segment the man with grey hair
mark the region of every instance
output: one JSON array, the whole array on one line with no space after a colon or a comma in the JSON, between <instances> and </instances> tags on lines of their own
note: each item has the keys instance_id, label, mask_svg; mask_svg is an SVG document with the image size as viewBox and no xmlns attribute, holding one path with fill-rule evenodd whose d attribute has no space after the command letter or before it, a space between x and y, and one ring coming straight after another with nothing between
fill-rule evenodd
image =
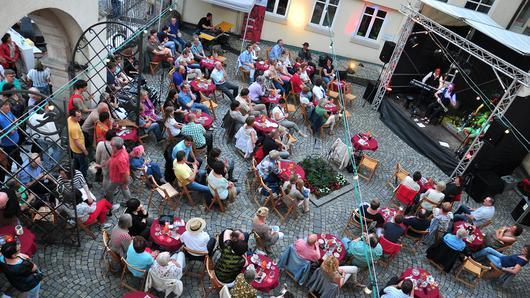
<instances>
[{"instance_id":1,"label":"man with grey hair","mask_svg":"<svg viewBox=\"0 0 530 298\"><path fill-rule=\"evenodd\" d=\"M132 225L132 218L131 214L125 213L119 217L117 226L115 226L111 233L109 244L111 250L118 254L120 256L125 256L128 248L132 240L132 235L131 237L129 233L129 229Z\"/></svg>"},{"instance_id":2,"label":"man with grey hair","mask_svg":"<svg viewBox=\"0 0 530 298\"><path fill-rule=\"evenodd\" d=\"M227 75L221 63L222 62L217 61L211 74L210 77L216 85L216 89L220 90L229 97L231 101L234 101L239 91L237 86L227 81Z\"/></svg>"},{"instance_id":3,"label":"man with grey hair","mask_svg":"<svg viewBox=\"0 0 530 298\"><path fill-rule=\"evenodd\" d=\"M112 202L114 192L119 186L126 200L131 199L131 194L128 186L130 177L129 156L124 145L123 139L119 137L115 137L111 140L112 154L109 160L102 165L108 168L109 178L109 183L105 190L107 200Z\"/></svg>"},{"instance_id":4,"label":"man with grey hair","mask_svg":"<svg viewBox=\"0 0 530 298\"><path fill-rule=\"evenodd\" d=\"M28 100L28 109L31 109L40 102L42 98L42 96L38 95L42 93L36 87L32 87L27 90L30 92L34 92L28 94L29 99Z\"/></svg>"},{"instance_id":5,"label":"man with grey hair","mask_svg":"<svg viewBox=\"0 0 530 298\"><path fill-rule=\"evenodd\" d=\"M265 96L265 77L263 76L257 76L256 81L249 85L248 89L249 91L249 96L253 103L260 103L261 101L260 102L261 97Z\"/></svg>"},{"instance_id":6,"label":"man with grey hair","mask_svg":"<svg viewBox=\"0 0 530 298\"><path fill-rule=\"evenodd\" d=\"M198 102L196 102L196 95L191 92L190 85L186 83L185 83L181 85L181 90L178 95L178 103L180 104L183 109L189 110L198 109L207 114L211 114L207 106Z\"/></svg>"},{"instance_id":7,"label":"man with grey hair","mask_svg":"<svg viewBox=\"0 0 530 298\"><path fill-rule=\"evenodd\" d=\"M463 251L466 247L466 242L465 244L464 239L468 236L469 232L465 229L461 228L456 231L456 235L449 233L446 234L443 238L443 240L447 246L454 250L459 252Z\"/></svg>"}]
</instances>

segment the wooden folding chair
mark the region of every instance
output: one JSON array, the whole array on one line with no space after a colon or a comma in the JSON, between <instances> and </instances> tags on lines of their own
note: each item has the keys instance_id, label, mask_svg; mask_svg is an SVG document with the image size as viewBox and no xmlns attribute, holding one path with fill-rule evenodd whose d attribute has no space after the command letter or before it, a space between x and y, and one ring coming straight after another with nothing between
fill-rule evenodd
<instances>
[{"instance_id":1,"label":"wooden folding chair","mask_svg":"<svg viewBox=\"0 0 530 298\"><path fill-rule=\"evenodd\" d=\"M354 238L357 236L350 230L356 229L360 229L362 228L361 221L363 221L363 226L366 227L370 227L373 222L373 220L365 218L359 213L358 209L354 209L351 213L347 222L343 230L343 235L349 236L350 238Z\"/></svg>"},{"instance_id":2,"label":"wooden folding chair","mask_svg":"<svg viewBox=\"0 0 530 298\"><path fill-rule=\"evenodd\" d=\"M160 63L158 62L149 62L149 66L150 74L153 75L158 72L158 71L160 67Z\"/></svg>"},{"instance_id":3,"label":"wooden folding chair","mask_svg":"<svg viewBox=\"0 0 530 298\"><path fill-rule=\"evenodd\" d=\"M349 82L347 82L345 86L345 90L343 96L344 104L350 106L354 105L353 104L353 103L357 97L358 96L353 95L352 86L353 84ZM347 107L342 107L345 108Z\"/></svg>"},{"instance_id":4,"label":"wooden folding chair","mask_svg":"<svg viewBox=\"0 0 530 298\"><path fill-rule=\"evenodd\" d=\"M216 118L216 110L218 106L218 105L215 101L210 98L206 96L201 92L199 92L200 94L201 103L205 105L210 109L212 113L211 115L215 122Z\"/></svg>"},{"instance_id":5,"label":"wooden folding chair","mask_svg":"<svg viewBox=\"0 0 530 298\"><path fill-rule=\"evenodd\" d=\"M491 225L493 223L492 219L491 219L487 221L483 224L478 227L479 229L483 230L487 227Z\"/></svg>"},{"instance_id":6,"label":"wooden folding chair","mask_svg":"<svg viewBox=\"0 0 530 298\"><path fill-rule=\"evenodd\" d=\"M293 214L297 215L297 208L304 202L302 201L298 202L298 200L293 198L287 194L285 192L283 188L284 187L280 187L281 192L281 196L279 196L277 200L275 200L273 205L273 209L277 214L280 217L281 223L284 223L291 214ZM282 213L280 209L282 204L283 205L284 205L286 209L286 213Z\"/></svg>"},{"instance_id":7,"label":"wooden folding chair","mask_svg":"<svg viewBox=\"0 0 530 298\"><path fill-rule=\"evenodd\" d=\"M190 206L195 206L195 203L193 202L192 195L192 191L190 191L187 187L179 184L178 179L176 179L174 185L178 185L177 186L184 197L185 195L186 197Z\"/></svg>"},{"instance_id":8,"label":"wooden folding chair","mask_svg":"<svg viewBox=\"0 0 530 298\"><path fill-rule=\"evenodd\" d=\"M474 288L478 284L485 273L491 270L491 267L485 266L478 262L474 260L470 257L466 256L460 268L455 275L455 279L461 282L470 287ZM472 281L462 278L460 275L463 271L467 272L476 278Z\"/></svg>"},{"instance_id":9,"label":"wooden folding chair","mask_svg":"<svg viewBox=\"0 0 530 298\"><path fill-rule=\"evenodd\" d=\"M399 186L399 184L405 177L409 175L408 171L406 171L400 163L396 163L395 169L391 177L390 176L386 183L394 189Z\"/></svg>"},{"instance_id":10,"label":"wooden folding chair","mask_svg":"<svg viewBox=\"0 0 530 298\"><path fill-rule=\"evenodd\" d=\"M255 249L253 250L259 249L263 251L266 251L267 248L264 241L260 236L258 236L260 235L253 230L251 231L251 235L254 235L255 241L256 242Z\"/></svg>"},{"instance_id":11,"label":"wooden folding chair","mask_svg":"<svg viewBox=\"0 0 530 298\"><path fill-rule=\"evenodd\" d=\"M122 267L122 272L120 280L121 287L126 288L131 291L141 291L141 293L144 289L147 274L147 270L143 270L135 267L131 265L127 262L125 258L121 257ZM133 280L138 280L139 284L139 287L135 287L127 282L127 276L129 276L133 277ZM142 273L142 277L137 277L132 274L129 268L130 268L137 271Z\"/></svg>"},{"instance_id":12,"label":"wooden folding chair","mask_svg":"<svg viewBox=\"0 0 530 298\"><path fill-rule=\"evenodd\" d=\"M176 87L173 81L173 75L174 73L177 69L177 67L172 67L169 71L167 75L168 79L170 83L169 84L168 89L176 89Z\"/></svg>"},{"instance_id":13,"label":"wooden folding chair","mask_svg":"<svg viewBox=\"0 0 530 298\"><path fill-rule=\"evenodd\" d=\"M258 190L258 192L256 196L254 196L254 200L258 206L263 207L267 206L270 202L272 204L276 197L272 191L264 182L257 169L256 168L255 174L256 180L258 184L258 187L260 187L264 189L268 194L265 198L262 205L261 203L260 205L259 199L262 195Z\"/></svg>"},{"instance_id":14,"label":"wooden folding chair","mask_svg":"<svg viewBox=\"0 0 530 298\"><path fill-rule=\"evenodd\" d=\"M213 208L214 204L217 204L219 207L221 212L224 212L225 210L224 204L220 198L218 192L216 188L214 187L209 183L208 182L208 187L211 189L209 190L213 190L214 194L212 197L212 199L211 203L207 206L205 211L207 212Z\"/></svg>"},{"instance_id":15,"label":"wooden folding chair","mask_svg":"<svg viewBox=\"0 0 530 298\"><path fill-rule=\"evenodd\" d=\"M104 229L102 229L103 247L104 247L102 255L102 258L106 258L105 259L107 263L107 276L109 272L110 273L114 275L115 274L119 274L120 270L116 271L113 267L113 263L121 264L120 265L121 268L122 263L120 259L120 256L115 252L111 250L108 244L110 240L110 235L108 231Z\"/></svg>"},{"instance_id":16,"label":"wooden folding chair","mask_svg":"<svg viewBox=\"0 0 530 298\"><path fill-rule=\"evenodd\" d=\"M414 253L416 253L416 247L418 247L419 242L430 232L428 231L423 231L417 230L413 228L410 226L408 226L403 236L408 239L412 240L413 243L411 247L405 245L405 241L402 242L402 247L407 249L413 252ZM413 236L409 234L409 231L413 232L420 235L421 236Z\"/></svg>"},{"instance_id":17,"label":"wooden folding chair","mask_svg":"<svg viewBox=\"0 0 530 298\"><path fill-rule=\"evenodd\" d=\"M208 252L204 252L196 251L185 246L180 249L185 253L186 259L186 266L183 274L198 278L202 288L204 288L204 277L206 273L206 263L208 255ZM198 271L190 271L191 266L191 262L197 263L198 262L201 264Z\"/></svg>"},{"instance_id":18,"label":"wooden folding chair","mask_svg":"<svg viewBox=\"0 0 530 298\"><path fill-rule=\"evenodd\" d=\"M163 209L164 211L165 206L169 205L175 212L179 204L177 199L182 198L182 194L173 187L170 183L166 183L162 185L158 185L154 178L150 176L152 187L151 192L148 202L148 209L150 205L155 192L162 198L162 200L159 205L158 210L158 214L163 214Z\"/></svg>"},{"instance_id":19,"label":"wooden folding chair","mask_svg":"<svg viewBox=\"0 0 530 298\"><path fill-rule=\"evenodd\" d=\"M251 169L247 172L247 176L245 181L247 190L250 194L253 191L255 194L255 191L258 187L258 182L255 175L256 171L256 166L257 162L253 156L251 163Z\"/></svg>"},{"instance_id":20,"label":"wooden folding chair","mask_svg":"<svg viewBox=\"0 0 530 298\"><path fill-rule=\"evenodd\" d=\"M333 91L331 87L333 84L335 80L333 80L329 82L326 87L328 97L331 99L333 99L334 103L339 105L339 106L341 105L337 103L341 100L339 100L339 94L337 91Z\"/></svg>"},{"instance_id":21,"label":"wooden folding chair","mask_svg":"<svg viewBox=\"0 0 530 298\"><path fill-rule=\"evenodd\" d=\"M242 66L239 66L238 72L239 71L241 75L241 80L242 82L247 83L249 80L250 74L251 73Z\"/></svg>"},{"instance_id":22,"label":"wooden folding chair","mask_svg":"<svg viewBox=\"0 0 530 298\"><path fill-rule=\"evenodd\" d=\"M210 285L208 288L204 288L205 293L204 297L208 297L213 291L219 291L224 286L217 278L215 274L214 268L214 264L213 262L208 255L206 255L204 263L205 261L206 270Z\"/></svg>"},{"instance_id":23,"label":"wooden folding chair","mask_svg":"<svg viewBox=\"0 0 530 298\"><path fill-rule=\"evenodd\" d=\"M373 158L372 158L365 154L364 153L358 167L358 175L363 178L370 182L374 175L377 167L378 167L379 163L379 161ZM363 173L363 169L367 171L367 174Z\"/></svg>"},{"instance_id":24,"label":"wooden folding chair","mask_svg":"<svg viewBox=\"0 0 530 298\"><path fill-rule=\"evenodd\" d=\"M503 253L508 250L514 245L512 244L508 245L506 245L502 247L494 249L497 250L499 252Z\"/></svg>"}]
</instances>

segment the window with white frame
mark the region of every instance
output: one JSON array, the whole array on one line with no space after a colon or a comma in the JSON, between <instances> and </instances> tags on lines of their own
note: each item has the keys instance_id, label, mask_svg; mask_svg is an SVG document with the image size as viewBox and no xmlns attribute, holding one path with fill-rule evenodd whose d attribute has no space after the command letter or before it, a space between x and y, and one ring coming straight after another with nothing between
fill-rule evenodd
<instances>
[{"instance_id":1,"label":"window with white frame","mask_svg":"<svg viewBox=\"0 0 530 298\"><path fill-rule=\"evenodd\" d=\"M355 36L374 40L377 40L384 22L387 15L387 11L383 10L378 6L366 6L363 15Z\"/></svg>"},{"instance_id":2,"label":"window with white frame","mask_svg":"<svg viewBox=\"0 0 530 298\"><path fill-rule=\"evenodd\" d=\"M310 22L311 24L324 27L331 27L339 4L339 0L317 0L314 7L312 16Z\"/></svg>"},{"instance_id":3,"label":"window with white frame","mask_svg":"<svg viewBox=\"0 0 530 298\"><path fill-rule=\"evenodd\" d=\"M496 0L468 0L466 3L465 8L466 8L487 14L493 5L495 1Z\"/></svg>"},{"instance_id":4,"label":"window with white frame","mask_svg":"<svg viewBox=\"0 0 530 298\"><path fill-rule=\"evenodd\" d=\"M268 0L266 10L268 13L282 17L285 17L287 14L288 4L289 6L289 0Z\"/></svg>"}]
</instances>

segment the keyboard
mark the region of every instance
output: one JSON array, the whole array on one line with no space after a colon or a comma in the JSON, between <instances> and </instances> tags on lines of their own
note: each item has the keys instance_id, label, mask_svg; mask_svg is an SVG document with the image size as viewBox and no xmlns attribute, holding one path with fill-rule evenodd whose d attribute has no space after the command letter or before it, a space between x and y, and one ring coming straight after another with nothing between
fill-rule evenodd
<instances>
[{"instance_id":1,"label":"keyboard","mask_svg":"<svg viewBox=\"0 0 530 298\"><path fill-rule=\"evenodd\" d=\"M431 92L437 91L437 88L434 87L426 84L418 80L414 79L413 78L410 82L410 85L420 88L427 91L433 91Z\"/></svg>"}]
</instances>

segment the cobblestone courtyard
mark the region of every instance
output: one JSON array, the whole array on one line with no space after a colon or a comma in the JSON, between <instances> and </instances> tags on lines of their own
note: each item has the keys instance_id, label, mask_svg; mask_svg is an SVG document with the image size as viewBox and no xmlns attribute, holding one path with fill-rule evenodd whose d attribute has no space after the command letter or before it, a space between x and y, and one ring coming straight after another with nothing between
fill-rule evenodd
<instances>
[{"instance_id":1,"label":"cobblestone courtyard","mask_svg":"<svg viewBox=\"0 0 530 298\"><path fill-rule=\"evenodd\" d=\"M93 240L82 233L81 247L54 245L47 246L40 244L34 260L45 271L45 278L42 284L41 297L120 297L125 291L119 285L119 278L111 275L106 276L106 267L101 259L102 251L101 233L98 231L98 240ZM385 183L391 174L396 163L400 162L410 171L419 170L426 176L438 179L447 178L430 160L416 152L393 134L379 119L379 114L371 109L361 98L365 88L354 84L354 90L357 100L349 110L352 116L347 119L353 133L370 131L379 143L379 149L370 155L380 161L380 166L370 184L361 179L361 188L363 201L378 197L384 207L391 197L392 189ZM481 281L475 289L468 288L455 280L452 274L441 273L425 261L426 246L420 245L415 255L404 249L387 268L376 265L378 286L382 286L393 276L398 275L408 267L417 266L424 268L434 276L444 297L521 297L526 293L530 275L527 267L516 277L509 288L502 288L492 285L492 281ZM289 245L299 238L303 238L309 233L331 233L342 237L341 232L354 205L353 194L343 196L319 208L312 206L310 212L291 219L281 225L279 219L272 211L269 222L280 226L286 237L274 247L276 258ZM250 198L255 190L244 189L237 199L236 203L229 205L225 213L214 211L206 213L199 207L191 207L184 203L180 204L176 215L187 220L192 217L203 217L207 223L206 231L212 236L228 227L241 228L246 231L251 231L251 220L257 207ZM233 145L225 142L224 131L220 126L221 119L227 110L229 102L226 96L220 103L217 113L216 129L214 131L214 146L222 149L224 156L234 160L236 164L235 176L239 180L238 184L244 187L244 181L250 164L236 154ZM326 154L329 147L337 137L345 137L342 123L333 136L327 136L322 139L308 138L300 138L294 148L291 160L300 161L307 155ZM514 223L509 213L518 200L512 192L497 196L495 223L487 229ZM183 276L184 297L199 297L204 294L197 279ZM146 147L149 157L163 166L164 162L160 145L150 141ZM279 285L285 282L296 297L306 297L307 293L304 287L297 286L283 274ZM340 290L340 297L356 297L367 296L349 283ZM132 194L147 204L148 191L141 185L136 188L143 190ZM517 252L530 234L526 231L509 253ZM154 204L149 211L152 217L156 218L160 198L155 196ZM244 86L234 73L235 65L227 66L232 81ZM154 86L158 87L160 75L149 78L149 82ZM359 279L363 284L368 282L367 271L360 273ZM0 276L1 289L7 289L7 281ZM236 61L235 55L227 53L228 61ZM276 294L282 287L278 287L269 294ZM95 183L93 188L96 192L100 189ZM165 99L165 89L161 93ZM352 174L345 173L350 179ZM261 293L267 298L268 294Z\"/></svg>"}]
</instances>

